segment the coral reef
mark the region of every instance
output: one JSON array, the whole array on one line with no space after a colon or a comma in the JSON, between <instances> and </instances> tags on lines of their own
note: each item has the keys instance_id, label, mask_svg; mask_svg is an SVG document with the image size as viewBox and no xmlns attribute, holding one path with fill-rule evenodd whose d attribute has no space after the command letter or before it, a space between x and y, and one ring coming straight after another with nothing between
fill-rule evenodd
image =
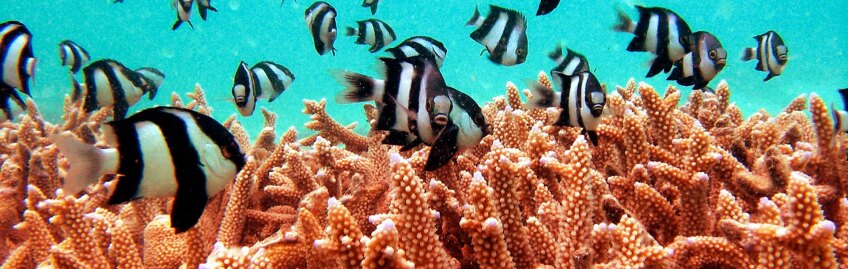
<instances>
[{"instance_id":1,"label":"coral reef","mask_svg":"<svg viewBox=\"0 0 848 269\"><path fill-rule=\"evenodd\" d=\"M546 268L847 268L848 260L848 163L845 159L848 136L835 132L826 103L814 94L799 97L782 112L773 116L762 110L746 118L730 100L730 88L722 81L713 93L693 92L686 103L678 106L682 94L672 86L663 93L632 80L610 92L597 148L590 145L577 128L549 126L556 110L523 110L522 91L508 82L505 97L496 97L482 107L493 133L442 168L428 173L423 170L429 148L419 147L407 152L380 143L384 133L358 134L326 113L326 101L303 101L313 135L300 135L293 127L278 135L275 114L263 110L265 127L254 140L233 116L224 122L250 157L245 167L229 186L211 199L197 227L175 235L167 213L171 198L149 198L109 207L105 202L114 177L106 176L77 197L57 191L69 164L45 136L67 130L89 143L98 144L101 124L111 116L108 108L89 115L67 97L62 124L43 122L34 103L28 102L27 113L18 123L3 122L0 131L0 229L2 268ZM198 84L187 104L175 93L171 105L212 113ZM376 108L365 104L364 113L373 123ZM540 83L550 85L549 79L541 73Z\"/></svg>"}]
</instances>

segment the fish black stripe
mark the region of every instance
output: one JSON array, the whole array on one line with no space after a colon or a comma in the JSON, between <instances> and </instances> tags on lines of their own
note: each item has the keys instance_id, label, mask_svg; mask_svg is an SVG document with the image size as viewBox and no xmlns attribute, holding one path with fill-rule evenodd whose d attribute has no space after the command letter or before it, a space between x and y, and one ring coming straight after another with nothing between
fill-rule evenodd
<instances>
[{"instance_id":1,"label":"fish black stripe","mask_svg":"<svg viewBox=\"0 0 848 269\"><path fill-rule=\"evenodd\" d=\"M579 82L577 89L575 104L575 110L577 121L578 126L585 130L586 126L584 122L584 116L582 109L583 105L587 103L587 91L590 89L586 89L590 86L588 82L588 77L587 73L582 73L578 75L579 77Z\"/></svg>"},{"instance_id":2,"label":"fish black stripe","mask_svg":"<svg viewBox=\"0 0 848 269\"><path fill-rule=\"evenodd\" d=\"M145 119L157 125L164 136L165 141L171 154L171 160L174 167L177 186L176 194L172 211L172 224L178 231L187 229L194 225L202 213L208 197L206 190L206 175L201 167L200 156L190 137L187 123L180 117L170 112L165 111L151 110L151 112L159 112Z\"/></svg>"},{"instance_id":3,"label":"fish black stripe","mask_svg":"<svg viewBox=\"0 0 848 269\"><path fill-rule=\"evenodd\" d=\"M435 53L430 49L419 43L411 43L407 46L415 50L418 54L419 55L435 61L435 57L436 57ZM412 57L408 55L407 57Z\"/></svg>"},{"instance_id":4,"label":"fish black stripe","mask_svg":"<svg viewBox=\"0 0 848 269\"><path fill-rule=\"evenodd\" d=\"M668 13L662 12L657 13L658 17L658 24L656 40L657 40L656 47L656 51L657 57L664 59L671 60L669 47L671 40L669 40L670 29Z\"/></svg>"},{"instance_id":5,"label":"fish black stripe","mask_svg":"<svg viewBox=\"0 0 848 269\"><path fill-rule=\"evenodd\" d=\"M367 37L370 33L367 30L367 25L368 21L358 21L357 23L358 33L357 38L355 42L357 44L366 44L365 42Z\"/></svg>"},{"instance_id":6,"label":"fish black stripe","mask_svg":"<svg viewBox=\"0 0 848 269\"><path fill-rule=\"evenodd\" d=\"M73 60L74 60L71 67L71 71L76 74L82 66L82 57L81 53L78 49L78 47L74 45L70 45L69 48L70 48L73 55Z\"/></svg>"},{"instance_id":7,"label":"fish black stripe","mask_svg":"<svg viewBox=\"0 0 848 269\"><path fill-rule=\"evenodd\" d=\"M650 23L650 19L652 15L651 9L646 8L641 6L636 6L639 13L639 20L636 25L636 28L634 32L634 36L627 48L628 51L647 51L646 44L648 28Z\"/></svg>"},{"instance_id":8,"label":"fish black stripe","mask_svg":"<svg viewBox=\"0 0 848 269\"><path fill-rule=\"evenodd\" d=\"M138 190L144 175L143 173L145 164L139 139L134 120L126 121L114 121L106 123L112 127L118 144L117 149L119 157L118 174L121 176L117 183L115 190L109 199L108 204L113 205L129 201L137 198Z\"/></svg>"},{"instance_id":9,"label":"fish black stripe","mask_svg":"<svg viewBox=\"0 0 848 269\"><path fill-rule=\"evenodd\" d=\"M219 147L223 148L229 145L238 148L239 146L234 137L230 132L217 121L210 117L188 109L174 107L170 107L170 109L181 111L190 114L193 118L197 127ZM245 164L244 156L231 156L230 160L235 163L237 172L241 170Z\"/></svg>"},{"instance_id":10,"label":"fish black stripe","mask_svg":"<svg viewBox=\"0 0 848 269\"><path fill-rule=\"evenodd\" d=\"M372 24L372 28L374 36L375 43L369 50L369 52L373 52L372 53L377 51L385 46L383 38L384 38L384 34L382 30L381 26L384 25L382 22L375 20L371 20L370 23Z\"/></svg>"},{"instance_id":11,"label":"fish black stripe","mask_svg":"<svg viewBox=\"0 0 848 269\"><path fill-rule=\"evenodd\" d=\"M384 93L382 103L385 105L380 109L380 113L377 124L375 126L374 130L388 130L392 128L397 120L395 114L395 110L398 109L397 105L394 99L397 98L399 90L398 88L402 71L402 67L401 62L390 58L379 58L385 64L385 75L386 79L384 82Z\"/></svg>"},{"instance_id":12,"label":"fish black stripe","mask_svg":"<svg viewBox=\"0 0 848 269\"><path fill-rule=\"evenodd\" d=\"M281 79L277 74L272 67L270 63L264 63L257 67L265 71L266 77L270 81L272 85L272 89L269 89L274 92L278 91L284 91L285 89ZM260 96L260 92L255 95ZM262 87L257 87L260 88Z\"/></svg>"},{"instance_id":13,"label":"fish black stripe","mask_svg":"<svg viewBox=\"0 0 848 269\"><path fill-rule=\"evenodd\" d=\"M422 86L422 75L425 71L425 65L421 64L417 61L413 63L412 80L410 84L408 100L407 105L408 110L413 113L418 114L419 105L419 95L421 94ZM414 135L420 137L419 133L423 130L419 130L417 124L418 118L409 118L408 121L409 128Z\"/></svg>"},{"instance_id":14,"label":"fish black stripe","mask_svg":"<svg viewBox=\"0 0 848 269\"><path fill-rule=\"evenodd\" d=\"M569 110L569 105L571 101L570 94L571 90L572 78L571 76L567 76L560 80L562 84L561 89L560 105L561 109L560 116L558 120L557 125L564 126L572 126L573 123L570 122L570 114L573 112Z\"/></svg>"}]
</instances>

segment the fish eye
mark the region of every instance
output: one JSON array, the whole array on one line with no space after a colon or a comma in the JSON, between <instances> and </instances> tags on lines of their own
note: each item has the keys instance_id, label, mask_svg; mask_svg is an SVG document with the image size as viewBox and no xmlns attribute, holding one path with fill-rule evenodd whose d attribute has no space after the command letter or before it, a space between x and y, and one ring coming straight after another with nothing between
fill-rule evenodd
<instances>
[{"instance_id":1,"label":"fish eye","mask_svg":"<svg viewBox=\"0 0 848 269\"><path fill-rule=\"evenodd\" d=\"M714 50L710 50L709 54L709 58L711 59L715 59L717 55L716 51Z\"/></svg>"},{"instance_id":2,"label":"fish eye","mask_svg":"<svg viewBox=\"0 0 848 269\"><path fill-rule=\"evenodd\" d=\"M516 54L519 55L523 55L525 54L525 50L520 48L516 49Z\"/></svg>"}]
</instances>

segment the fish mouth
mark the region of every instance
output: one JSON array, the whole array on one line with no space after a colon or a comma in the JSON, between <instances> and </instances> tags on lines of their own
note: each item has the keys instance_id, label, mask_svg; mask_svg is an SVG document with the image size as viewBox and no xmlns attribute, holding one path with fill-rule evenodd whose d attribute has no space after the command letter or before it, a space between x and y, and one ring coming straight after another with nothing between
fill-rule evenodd
<instances>
[{"instance_id":1,"label":"fish mouth","mask_svg":"<svg viewBox=\"0 0 848 269\"><path fill-rule=\"evenodd\" d=\"M240 103L244 102L245 101L245 97L243 96L237 96L239 97L235 97L235 102Z\"/></svg>"},{"instance_id":2,"label":"fish mouth","mask_svg":"<svg viewBox=\"0 0 848 269\"><path fill-rule=\"evenodd\" d=\"M447 125L448 121L448 117L446 114L440 113L433 118L433 122L437 125Z\"/></svg>"},{"instance_id":3,"label":"fish mouth","mask_svg":"<svg viewBox=\"0 0 848 269\"><path fill-rule=\"evenodd\" d=\"M726 65L726 59L718 59L716 63L718 63L716 64L722 66Z\"/></svg>"},{"instance_id":4,"label":"fish mouth","mask_svg":"<svg viewBox=\"0 0 848 269\"><path fill-rule=\"evenodd\" d=\"M778 56L778 59L781 61L785 61L789 58L788 57L786 54L782 54Z\"/></svg>"}]
</instances>

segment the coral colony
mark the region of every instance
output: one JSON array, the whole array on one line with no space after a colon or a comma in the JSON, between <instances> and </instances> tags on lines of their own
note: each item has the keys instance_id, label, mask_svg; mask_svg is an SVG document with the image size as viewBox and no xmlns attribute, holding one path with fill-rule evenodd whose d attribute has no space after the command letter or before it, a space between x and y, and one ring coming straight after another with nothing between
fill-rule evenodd
<instances>
[{"instance_id":1,"label":"coral colony","mask_svg":"<svg viewBox=\"0 0 848 269\"><path fill-rule=\"evenodd\" d=\"M730 88L722 81L713 93L694 91L685 105L677 106L681 93L672 85L663 92L632 80L608 94L607 114L598 128L599 146L592 146L578 128L553 126L557 108L522 110L530 92L507 82L506 97L496 97L482 108L493 132L447 165L431 172L423 171L430 147L422 146L400 153L398 147L381 144L386 132L356 133L327 114L325 101L304 100L304 111L311 119L305 126L317 133L303 137L292 128L279 133L275 128L276 115L262 109L266 127L252 140L235 116L224 122L249 159L232 184L211 198L196 227L177 234L170 223L171 198L145 198L118 205L106 205L113 178L108 175L76 197L58 190L70 165L46 135L66 130L85 142L95 143L112 108L88 114L67 96L62 124L45 123L31 100L19 123L4 122L0 131L2 171L1 209L4 268L323 268L837 268L848 259L848 203L846 199L848 135L837 133L825 102L816 95L800 96L776 116L761 111L745 117L730 101ZM211 114L199 85L185 103L175 92L170 105ZM363 105L370 123L377 117L375 106ZM548 77L542 72L538 83L551 87Z\"/></svg>"}]
</instances>

